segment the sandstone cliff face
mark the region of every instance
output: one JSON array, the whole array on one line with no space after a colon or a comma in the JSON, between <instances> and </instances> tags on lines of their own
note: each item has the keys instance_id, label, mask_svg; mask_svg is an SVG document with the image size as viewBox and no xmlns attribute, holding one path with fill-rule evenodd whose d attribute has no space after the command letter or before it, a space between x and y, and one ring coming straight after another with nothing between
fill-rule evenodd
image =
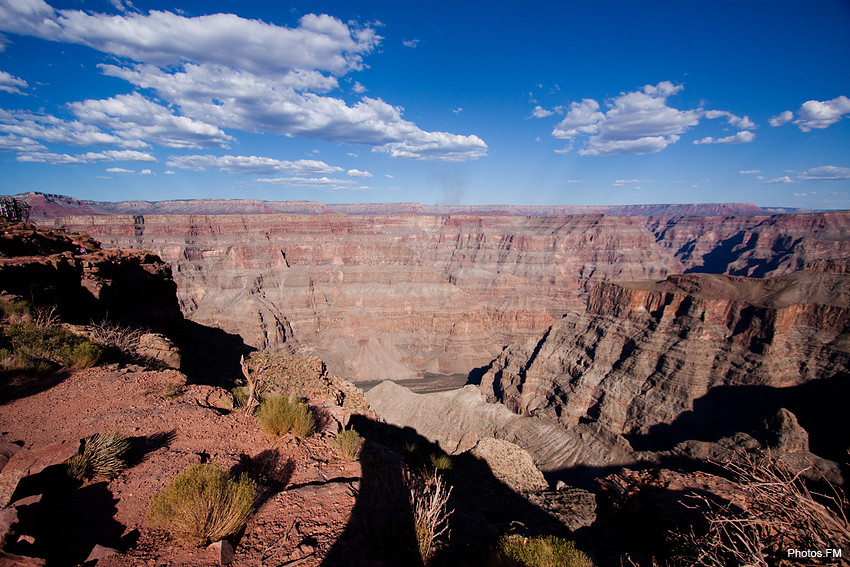
<instances>
[{"instance_id":1,"label":"sandstone cliff face","mask_svg":"<svg viewBox=\"0 0 850 567\"><path fill-rule=\"evenodd\" d=\"M176 296L176 286L173 280L170 266L154 255L143 251L103 250L79 254L79 247L71 245L71 239L58 235L47 235L34 230L28 230L34 234L30 240L38 243L37 255L30 255L26 247L21 248L26 255L0 257L0 289L31 301L36 305L56 305L65 321L85 323L108 316L111 321L162 330L171 329L183 320ZM5 229L2 237L11 236L20 239L20 230ZM51 242L46 256L41 252Z\"/></svg>"},{"instance_id":2,"label":"sandstone cliff face","mask_svg":"<svg viewBox=\"0 0 850 567\"><path fill-rule=\"evenodd\" d=\"M660 434L676 441L697 433L710 436L722 424L727 434L764 416L754 412L777 410L767 407L768 398L783 399L783 393L800 392L806 383L838 384L845 391L850 361L850 278L840 273L843 264L818 265L830 271L806 270L768 280L705 274L675 275L658 282L623 283L601 282L590 295L586 311L570 312L552 326L541 339L505 349L481 380L481 391L521 415L547 416L565 425L587 423L639 440ZM785 403L819 408L829 415L829 400L797 400L785 395Z\"/></svg>"},{"instance_id":3,"label":"sandstone cliff face","mask_svg":"<svg viewBox=\"0 0 850 567\"><path fill-rule=\"evenodd\" d=\"M287 352L312 351L324 358L331 372L354 379L403 379L429 372L440 374L467 373L490 362L504 346L538 337L565 313L584 308L590 288L604 280L660 280L675 272L705 271L752 275L789 273L809 260L850 256L850 213L820 213L799 215L708 217L614 217L595 215L517 217L492 215L427 216L417 215L178 215L65 217L57 222L68 229L90 233L106 245L151 249L173 266L181 308L189 319L242 335L247 343L258 348Z\"/></svg>"}]
</instances>

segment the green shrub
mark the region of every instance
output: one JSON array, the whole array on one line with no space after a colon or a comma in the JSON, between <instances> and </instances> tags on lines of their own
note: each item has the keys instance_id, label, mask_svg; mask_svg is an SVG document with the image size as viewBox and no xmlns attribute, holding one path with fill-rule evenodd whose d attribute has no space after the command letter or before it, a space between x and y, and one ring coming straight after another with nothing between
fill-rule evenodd
<instances>
[{"instance_id":1,"label":"green shrub","mask_svg":"<svg viewBox=\"0 0 850 567\"><path fill-rule=\"evenodd\" d=\"M82 369L89 368L95 365L101 357L102 351L100 347L88 340L84 340L73 345L65 345L61 351L60 356L64 361L66 365L78 369Z\"/></svg>"},{"instance_id":2,"label":"green shrub","mask_svg":"<svg viewBox=\"0 0 850 567\"><path fill-rule=\"evenodd\" d=\"M235 408L245 408L248 400L248 386L237 386L231 389L231 392L234 398Z\"/></svg>"},{"instance_id":3,"label":"green shrub","mask_svg":"<svg viewBox=\"0 0 850 567\"><path fill-rule=\"evenodd\" d=\"M112 479L127 467L125 457L130 448L129 441L117 432L112 432L108 434L95 434L83 440L83 445L80 452L68 461L68 471L70 476L80 479L99 477L108 479Z\"/></svg>"},{"instance_id":4,"label":"green shrub","mask_svg":"<svg viewBox=\"0 0 850 567\"><path fill-rule=\"evenodd\" d=\"M220 540L236 533L243 527L254 508L256 500L254 482L244 474L237 480L217 465L209 463L193 466L180 473L158 494L152 500L149 512L149 519L154 526L168 531L174 539L180 542L201 546Z\"/></svg>"},{"instance_id":5,"label":"green shrub","mask_svg":"<svg viewBox=\"0 0 850 567\"><path fill-rule=\"evenodd\" d=\"M353 461L358 459L364 443L364 439L360 436L358 432L353 429L347 429L339 432L332 441L333 445L345 460Z\"/></svg>"},{"instance_id":6,"label":"green shrub","mask_svg":"<svg viewBox=\"0 0 850 567\"><path fill-rule=\"evenodd\" d=\"M12 353L20 360L22 365L37 365L37 361L50 361L63 366L68 366L76 368L86 368L96 364L102 353L100 347L88 340L54 324L42 326L34 322L11 323L6 330L6 337L12 347Z\"/></svg>"},{"instance_id":7,"label":"green shrub","mask_svg":"<svg viewBox=\"0 0 850 567\"><path fill-rule=\"evenodd\" d=\"M0 321L7 317L11 320L18 319L30 313L30 306L28 302L24 301L7 301L1 298L0 299Z\"/></svg>"},{"instance_id":8,"label":"green shrub","mask_svg":"<svg viewBox=\"0 0 850 567\"><path fill-rule=\"evenodd\" d=\"M305 403L295 397L277 396L272 396L261 402L256 414L257 419L261 429L272 435L280 436L290 432L299 437L307 437L315 430L315 420L310 410Z\"/></svg>"},{"instance_id":9,"label":"green shrub","mask_svg":"<svg viewBox=\"0 0 850 567\"><path fill-rule=\"evenodd\" d=\"M576 549L573 542L554 536L541 536L530 538L514 535L508 535L501 538L499 542L499 546L492 564L499 567L593 567L592 562L584 553Z\"/></svg>"}]
</instances>

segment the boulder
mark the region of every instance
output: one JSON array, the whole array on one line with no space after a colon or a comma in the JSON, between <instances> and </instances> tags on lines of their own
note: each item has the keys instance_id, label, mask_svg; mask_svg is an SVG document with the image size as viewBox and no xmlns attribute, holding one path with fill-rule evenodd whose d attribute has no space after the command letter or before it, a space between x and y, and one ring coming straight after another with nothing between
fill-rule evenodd
<instances>
[{"instance_id":1,"label":"boulder","mask_svg":"<svg viewBox=\"0 0 850 567\"><path fill-rule=\"evenodd\" d=\"M139 356L161 362L166 368L179 369L181 364L181 355L179 350L168 338L161 334L157 333L147 333L140 337L138 346L136 352Z\"/></svg>"}]
</instances>

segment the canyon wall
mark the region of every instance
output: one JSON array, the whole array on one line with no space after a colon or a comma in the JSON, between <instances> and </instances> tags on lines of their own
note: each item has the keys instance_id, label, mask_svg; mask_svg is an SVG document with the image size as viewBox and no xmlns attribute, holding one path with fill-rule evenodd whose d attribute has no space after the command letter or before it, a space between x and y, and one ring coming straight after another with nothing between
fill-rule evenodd
<instances>
[{"instance_id":1,"label":"canyon wall","mask_svg":"<svg viewBox=\"0 0 850 567\"><path fill-rule=\"evenodd\" d=\"M506 348L481 379L480 390L492 401L498 400L518 414L548 418L570 428L577 424L594 424L611 433L626 435L636 448L666 449L685 439L715 440L741 430L760 437L765 423L781 408L789 408L812 435L818 453L840 458L850 440L844 404L850 391L850 283L846 262L817 262L805 269L785 276L763 279L704 274L674 275L661 282L601 283L591 292L585 312L570 312L550 327L540 340Z\"/></svg>"},{"instance_id":2,"label":"canyon wall","mask_svg":"<svg viewBox=\"0 0 850 567\"><path fill-rule=\"evenodd\" d=\"M749 276L782 275L801 268L809 261L850 257L850 212L802 214L682 217L653 217L589 215L560 216L272 214L72 216L54 220L55 226L91 234L105 245L152 250L172 265L181 309L189 319L242 335L249 345L274 351L313 352L325 359L331 372L356 380L405 379L426 373L463 374L488 364L504 346L538 338L565 314L583 310L590 291L598 282L660 280L671 274L701 271Z\"/></svg>"}]
</instances>

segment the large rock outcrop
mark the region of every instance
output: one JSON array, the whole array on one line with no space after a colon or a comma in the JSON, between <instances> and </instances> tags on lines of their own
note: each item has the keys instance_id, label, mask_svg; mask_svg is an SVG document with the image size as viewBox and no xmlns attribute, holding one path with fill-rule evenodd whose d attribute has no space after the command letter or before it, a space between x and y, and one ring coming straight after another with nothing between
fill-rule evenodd
<instances>
[{"instance_id":1,"label":"large rock outcrop","mask_svg":"<svg viewBox=\"0 0 850 567\"><path fill-rule=\"evenodd\" d=\"M570 428L575 424L594 424L611 433L626 435L638 448L667 448L684 439L716 440L742 430L767 440L766 421L773 419L779 408L788 408L812 436L812 451L837 459L850 441L845 413L839 406L850 388L850 279L844 272L846 263L820 263L812 269L774 278L762 279L703 274L675 275L658 282L600 283L589 296L587 310L567 313L539 339L505 349L482 378L480 390L520 415L545 416Z\"/></svg>"},{"instance_id":2,"label":"large rock outcrop","mask_svg":"<svg viewBox=\"0 0 850 567\"><path fill-rule=\"evenodd\" d=\"M801 268L810 260L850 257L850 212L698 217L619 217L591 215L525 217L493 214L437 216L417 215L274 214L75 216L56 220L59 226L93 235L106 245L153 250L173 266L181 308L189 319L241 335L253 347L284 352L313 351L324 359L333 373L360 380L403 379L426 373L465 374L488 363L507 345L538 337L566 312L584 308L590 288L604 280L660 280L674 273L703 271L750 276L779 275Z\"/></svg>"}]
</instances>

